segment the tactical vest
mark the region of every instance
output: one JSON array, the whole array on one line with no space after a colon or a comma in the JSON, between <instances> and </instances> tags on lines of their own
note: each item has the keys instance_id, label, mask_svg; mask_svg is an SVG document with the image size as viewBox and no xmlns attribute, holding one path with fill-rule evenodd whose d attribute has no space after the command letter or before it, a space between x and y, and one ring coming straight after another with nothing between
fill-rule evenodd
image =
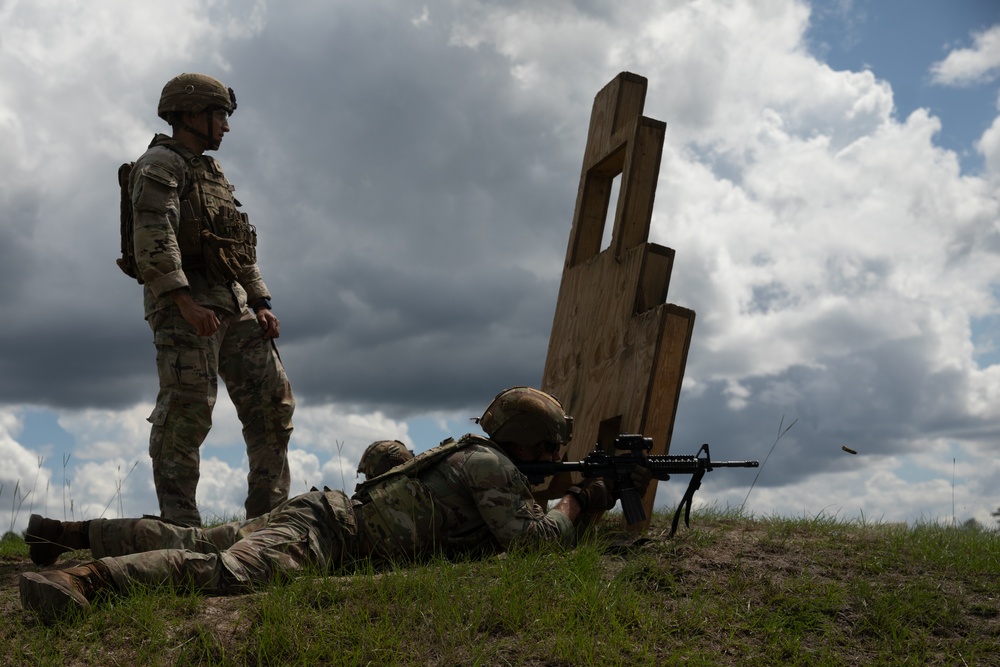
<instances>
[{"instance_id":1,"label":"tactical vest","mask_svg":"<svg viewBox=\"0 0 1000 667\"><path fill-rule=\"evenodd\" d=\"M158 133L149 147L162 146L180 155L185 160L185 182L180 195L180 220L176 236L184 271L197 270L205 271L210 281L215 284L228 284L238 279L243 267L255 264L257 239L255 227L249 223L247 215L237 209L241 204L233 195L233 187L226 179L217 161L209 156L196 154L171 137ZM133 163L126 163L119 168L119 182L122 189L121 217L122 258L116 261L124 272L142 283L134 258L131 194L128 187L129 177Z\"/></svg>"},{"instance_id":2,"label":"tactical vest","mask_svg":"<svg viewBox=\"0 0 1000 667\"><path fill-rule=\"evenodd\" d=\"M490 441L475 435L467 435L456 441L450 438L433 448L360 485L353 499L362 502L360 512L362 520L358 530L363 530L373 549L372 556L377 560L393 562L417 560L436 551L442 543L442 529L443 517L436 513L434 498L419 477L421 473L450 455L475 444L494 446Z\"/></svg>"}]
</instances>

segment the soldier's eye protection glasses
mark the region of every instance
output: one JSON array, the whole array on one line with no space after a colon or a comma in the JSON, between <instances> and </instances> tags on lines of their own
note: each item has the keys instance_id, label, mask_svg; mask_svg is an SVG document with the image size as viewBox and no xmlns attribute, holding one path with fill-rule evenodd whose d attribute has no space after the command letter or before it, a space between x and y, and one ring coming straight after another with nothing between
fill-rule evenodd
<instances>
[{"instance_id":1,"label":"soldier's eye protection glasses","mask_svg":"<svg viewBox=\"0 0 1000 667\"><path fill-rule=\"evenodd\" d=\"M218 108L208 110L213 118L221 123L227 123L230 115L226 109Z\"/></svg>"}]
</instances>

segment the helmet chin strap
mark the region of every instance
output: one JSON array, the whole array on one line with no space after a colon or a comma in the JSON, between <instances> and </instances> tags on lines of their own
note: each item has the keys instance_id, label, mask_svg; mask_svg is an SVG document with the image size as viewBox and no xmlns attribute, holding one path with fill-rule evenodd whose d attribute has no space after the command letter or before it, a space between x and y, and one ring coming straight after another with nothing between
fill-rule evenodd
<instances>
[{"instance_id":1,"label":"helmet chin strap","mask_svg":"<svg viewBox=\"0 0 1000 667\"><path fill-rule=\"evenodd\" d=\"M179 126L184 130L202 140L206 146L205 150L218 150L220 143L214 140L211 134L212 124L212 118L211 114L206 114L206 131L202 132L186 122L182 120Z\"/></svg>"}]
</instances>

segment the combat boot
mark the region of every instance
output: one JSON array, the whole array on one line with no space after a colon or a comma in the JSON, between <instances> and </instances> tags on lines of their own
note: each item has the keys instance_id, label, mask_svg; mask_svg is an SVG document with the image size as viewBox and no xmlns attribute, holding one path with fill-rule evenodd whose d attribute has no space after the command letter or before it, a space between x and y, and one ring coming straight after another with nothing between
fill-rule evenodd
<instances>
[{"instance_id":1,"label":"combat boot","mask_svg":"<svg viewBox=\"0 0 1000 667\"><path fill-rule=\"evenodd\" d=\"M30 516L25 535L25 541L29 546L29 555L32 561L39 565L49 565L55 562L60 554L75 550L89 548L89 522L62 522L35 514Z\"/></svg>"},{"instance_id":2,"label":"combat boot","mask_svg":"<svg viewBox=\"0 0 1000 667\"><path fill-rule=\"evenodd\" d=\"M98 560L77 567L60 570L23 573L20 578L19 587L22 608L36 612L43 622L47 623L63 617L74 610L85 612L90 609L90 602L103 590L111 590L113 582L108 568Z\"/></svg>"}]
</instances>

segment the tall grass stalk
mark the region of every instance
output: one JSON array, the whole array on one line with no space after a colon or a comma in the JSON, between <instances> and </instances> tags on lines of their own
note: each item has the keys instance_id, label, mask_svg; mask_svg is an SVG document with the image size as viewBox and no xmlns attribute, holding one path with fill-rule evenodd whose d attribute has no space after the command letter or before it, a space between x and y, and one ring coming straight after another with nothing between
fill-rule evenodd
<instances>
[{"instance_id":1,"label":"tall grass stalk","mask_svg":"<svg viewBox=\"0 0 1000 667\"><path fill-rule=\"evenodd\" d=\"M67 466L71 456L71 454L64 454L62 458L62 475L63 479L62 490L63 514L63 520L67 520L66 501L66 492L69 487L69 482L67 479L66 474Z\"/></svg>"},{"instance_id":2,"label":"tall grass stalk","mask_svg":"<svg viewBox=\"0 0 1000 667\"><path fill-rule=\"evenodd\" d=\"M344 446L345 442L339 440L335 440L336 445L338 453L338 467L339 467L342 480L342 490L346 493L350 493L347 489L346 480L344 474L344 467L343 463L342 450Z\"/></svg>"},{"instance_id":3,"label":"tall grass stalk","mask_svg":"<svg viewBox=\"0 0 1000 667\"><path fill-rule=\"evenodd\" d=\"M37 488L38 476L43 464L44 460L44 456L37 456L37 466L34 481L32 487L32 491ZM29 515L32 513L33 508L34 494L30 494L32 495L29 505L28 511Z\"/></svg>"},{"instance_id":4,"label":"tall grass stalk","mask_svg":"<svg viewBox=\"0 0 1000 667\"><path fill-rule=\"evenodd\" d=\"M20 483L18 479L13 490L12 501L12 507L8 532L13 532L16 520L24 501L28 496L32 495L32 491L27 491L23 493L19 493L20 489Z\"/></svg>"},{"instance_id":5,"label":"tall grass stalk","mask_svg":"<svg viewBox=\"0 0 1000 667\"><path fill-rule=\"evenodd\" d=\"M797 423L797 419L793 420L788 427L782 430L784 418L784 414L779 423L778 432L777 436L764 460L761 464L750 486L740 509L745 509L748 499L771 454L782 437Z\"/></svg>"},{"instance_id":6,"label":"tall grass stalk","mask_svg":"<svg viewBox=\"0 0 1000 667\"><path fill-rule=\"evenodd\" d=\"M112 503L117 499L118 503L119 517L123 517L125 516L121 499L121 492L124 484L138 465L138 461L137 460L129 470L124 479L121 476L121 466L118 466L117 471L116 490L100 515L102 519Z\"/></svg>"}]
</instances>

